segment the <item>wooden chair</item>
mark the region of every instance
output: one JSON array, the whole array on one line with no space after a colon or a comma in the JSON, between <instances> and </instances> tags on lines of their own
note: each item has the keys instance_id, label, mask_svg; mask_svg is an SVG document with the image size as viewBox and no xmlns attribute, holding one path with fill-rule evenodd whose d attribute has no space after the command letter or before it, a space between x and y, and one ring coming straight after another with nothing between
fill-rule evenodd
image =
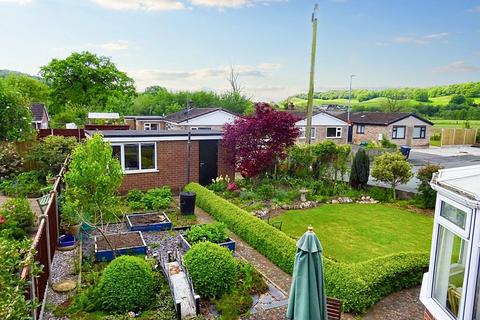
<instances>
[{"instance_id":1,"label":"wooden chair","mask_svg":"<svg viewBox=\"0 0 480 320\"><path fill-rule=\"evenodd\" d=\"M327 311L328 319L331 320L339 320L341 319L342 309L342 301L338 299L332 298L327 297Z\"/></svg>"},{"instance_id":2,"label":"wooden chair","mask_svg":"<svg viewBox=\"0 0 480 320\"><path fill-rule=\"evenodd\" d=\"M461 298L461 294L460 293L455 286L451 285L450 284L447 292L447 296L448 302L450 309L454 315L458 314L459 303Z\"/></svg>"}]
</instances>

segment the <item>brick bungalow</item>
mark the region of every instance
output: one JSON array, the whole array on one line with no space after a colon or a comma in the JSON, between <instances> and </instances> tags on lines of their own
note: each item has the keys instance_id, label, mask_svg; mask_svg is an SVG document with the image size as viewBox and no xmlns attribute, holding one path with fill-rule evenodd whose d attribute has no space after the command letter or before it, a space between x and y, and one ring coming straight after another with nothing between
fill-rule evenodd
<instances>
[{"instance_id":1,"label":"brick bungalow","mask_svg":"<svg viewBox=\"0 0 480 320\"><path fill-rule=\"evenodd\" d=\"M125 116L124 119L125 124L127 124L131 130L164 130L166 125L165 118L164 116L158 116L152 115L150 116Z\"/></svg>"},{"instance_id":2,"label":"brick bungalow","mask_svg":"<svg viewBox=\"0 0 480 320\"><path fill-rule=\"evenodd\" d=\"M125 193L132 189L146 190L157 187L170 186L176 194L188 183L187 173L188 169L188 131L178 130L159 130L155 131L133 130L109 130L105 131L86 131L87 138L97 132L103 135L104 140L111 143L114 155L120 160L125 175L120 189L120 193ZM211 180L220 175L234 177L234 169L227 163L225 151L221 144L223 136L222 132L214 131L191 131L190 140L190 181L198 182L203 185L209 184Z\"/></svg>"},{"instance_id":3,"label":"brick bungalow","mask_svg":"<svg viewBox=\"0 0 480 320\"><path fill-rule=\"evenodd\" d=\"M433 123L412 113L392 112L350 112L350 122L352 125L351 137L350 142L357 144L367 141L376 141L381 140L383 136L387 137L390 141L398 145L408 145L414 147L424 147L429 145L431 130ZM348 116L346 112L334 113L338 118L348 122Z\"/></svg>"},{"instance_id":4,"label":"brick bungalow","mask_svg":"<svg viewBox=\"0 0 480 320\"><path fill-rule=\"evenodd\" d=\"M321 141L329 140L339 144L347 144L348 123L331 114L321 111L314 111L312 117L312 124L311 131L312 143L323 142ZM306 112L294 111L288 110L288 112L298 119L295 125L300 129L300 134L297 140L297 143L305 143L306 139L305 133L306 123Z\"/></svg>"}]
</instances>

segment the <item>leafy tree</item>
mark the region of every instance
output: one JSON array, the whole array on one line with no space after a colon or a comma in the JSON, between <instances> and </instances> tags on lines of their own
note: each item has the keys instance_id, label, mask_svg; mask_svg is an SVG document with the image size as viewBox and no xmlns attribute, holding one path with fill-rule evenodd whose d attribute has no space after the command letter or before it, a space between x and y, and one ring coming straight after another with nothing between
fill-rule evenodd
<instances>
[{"instance_id":1,"label":"leafy tree","mask_svg":"<svg viewBox=\"0 0 480 320\"><path fill-rule=\"evenodd\" d=\"M424 89L416 89L414 93L414 98L416 101L423 102L428 102L429 100L428 91Z\"/></svg>"},{"instance_id":2,"label":"leafy tree","mask_svg":"<svg viewBox=\"0 0 480 320\"><path fill-rule=\"evenodd\" d=\"M421 168L417 173L417 177L420 181L420 185L418 187L418 192L417 199L423 207L428 208L434 208L436 200L436 191L431 188L430 183L434 173L438 172L442 167L438 165L432 164L428 164Z\"/></svg>"},{"instance_id":3,"label":"leafy tree","mask_svg":"<svg viewBox=\"0 0 480 320\"><path fill-rule=\"evenodd\" d=\"M27 104L34 102L47 102L49 93L49 88L46 84L39 80L27 75L21 74L15 74L13 73L8 75L4 78L0 80L4 84L7 89L12 91L18 93Z\"/></svg>"},{"instance_id":4,"label":"leafy tree","mask_svg":"<svg viewBox=\"0 0 480 320\"><path fill-rule=\"evenodd\" d=\"M295 126L296 119L289 113L274 110L268 103L257 103L255 114L239 118L232 124L225 125L225 130L223 143L230 157L230 161L241 174L246 177L252 177L264 172L274 164L277 160L286 157L286 149L294 143L300 131Z\"/></svg>"},{"instance_id":5,"label":"leafy tree","mask_svg":"<svg viewBox=\"0 0 480 320\"><path fill-rule=\"evenodd\" d=\"M392 189L393 194L393 198L396 199L396 194L395 189L398 185L407 183L413 175L411 166L405 158L399 151L394 153L385 153L375 158L371 174L376 180L381 181L390 185Z\"/></svg>"},{"instance_id":6,"label":"leafy tree","mask_svg":"<svg viewBox=\"0 0 480 320\"><path fill-rule=\"evenodd\" d=\"M66 188L66 205L67 210L73 210L86 222L92 224L103 223L105 216L115 214L114 209L117 203L117 192L123 178L123 173L119 161L112 156L112 149L109 143L104 141L101 135L95 134L94 136L76 147L72 154L69 169L65 176Z\"/></svg>"},{"instance_id":7,"label":"leafy tree","mask_svg":"<svg viewBox=\"0 0 480 320\"><path fill-rule=\"evenodd\" d=\"M466 103L466 99L464 95L458 94L451 96L451 98L449 104L454 105L461 105Z\"/></svg>"},{"instance_id":8,"label":"leafy tree","mask_svg":"<svg viewBox=\"0 0 480 320\"><path fill-rule=\"evenodd\" d=\"M0 182L3 180L13 176L21 171L23 167L23 159L18 153L14 144L10 143L2 143L0 146Z\"/></svg>"},{"instance_id":9,"label":"leafy tree","mask_svg":"<svg viewBox=\"0 0 480 320\"><path fill-rule=\"evenodd\" d=\"M360 148L355 155L351 166L350 179L350 184L357 189L366 187L369 177L370 171L370 161L368 156L363 148Z\"/></svg>"},{"instance_id":10,"label":"leafy tree","mask_svg":"<svg viewBox=\"0 0 480 320\"><path fill-rule=\"evenodd\" d=\"M122 98L129 99L135 95L135 90L133 84L133 80L127 76L124 72L118 70L114 63L108 57L98 56L89 52L85 52L79 53L75 52L64 59L53 59L48 65L41 67L40 73L45 79L51 88L52 113L57 113L63 110L68 105L91 110L95 108L97 110L104 110L108 104L109 100L113 98Z\"/></svg>"},{"instance_id":11,"label":"leafy tree","mask_svg":"<svg viewBox=\"0 0 480 320\"><path fill-rule=\"evenodd\" d=\"M31 123L32 117L31 113L27 104L20 94L8 89L1 81L0 84L0 141L17 141L28 140L32 135L33 128Z\"/></svg>"}]
</instances>

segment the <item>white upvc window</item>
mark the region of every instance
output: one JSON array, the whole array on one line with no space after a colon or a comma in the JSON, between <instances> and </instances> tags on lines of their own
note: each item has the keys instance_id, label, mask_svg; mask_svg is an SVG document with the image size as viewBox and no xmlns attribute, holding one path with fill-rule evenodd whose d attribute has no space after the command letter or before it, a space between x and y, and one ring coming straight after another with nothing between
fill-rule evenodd
<instances>
[{"instance_id":1,"label":"white upvc window","mask_svg":"<svg viewBox=\"0 0 480 320\"><path fill-rule=\"evenodd\" d=\"M120 162L124 173L134 173L153 172L157 171L157 147L155 142L143 142L139 143L133 142L127 142L123 143L118 143L112 144L113 154Z\"/></svg>"},{"instance_id":2,"label":"white upvc window","mask_svg":"<svg viewBox=\"0 0 480 320\"><path fill-rule=\"evenodd\" d=\"M303 127L299 127L299 138L301 139L305 139L306 137L306 127L302 126ZM314 127L311 127L311 138L314 139L315 139L315 135L316 131Z\"/></svg>"},{"instance_id":3,"label":"white upvc window","mask_svg":"<svg viewBox=\"0 0 480 320\"><path fill-rule=\"evenodd\" d=\"M211 127L191 127L191 130L212 130Z\"/></svg>"},{"instance_id":4,"label":"white upvc window","mask_svg":"<svg viewBox=\"0 0 480 320\"><path fill-rule=\"evenodd\" d=\"M326 137L329 138L341 138L342 136L342 127L329 127L327 128L326 129Z\"/></svg>"},{"instance_id":5,"label":"white upvc window","mask_svg":"<svg viewBox=\"0 0 480 320\"><path fill-rule=\"evenodd\" d=\"M149 131L156 130L154 131L158 130L158 124L156 123L144 123L144 130Z\"/></svg>"}]
</instances>

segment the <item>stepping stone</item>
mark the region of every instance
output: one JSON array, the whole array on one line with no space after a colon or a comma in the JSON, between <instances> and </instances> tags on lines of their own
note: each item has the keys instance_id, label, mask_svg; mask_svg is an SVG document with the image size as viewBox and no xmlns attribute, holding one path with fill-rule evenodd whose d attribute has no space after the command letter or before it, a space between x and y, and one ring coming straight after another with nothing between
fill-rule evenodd
<instances>
[{"instance_id":1,"label":"stepping stone","mask_svg":"<svg viewBox=\"0 0 480 320\"><path fill-rule=\"evenodd\" d=\"M57 282L53 284L52 283L52 288L55 292L62 293L68 292L76 288L77 282L73 280L64 280L62 281Z\"/></svg>"}]
</instances>

